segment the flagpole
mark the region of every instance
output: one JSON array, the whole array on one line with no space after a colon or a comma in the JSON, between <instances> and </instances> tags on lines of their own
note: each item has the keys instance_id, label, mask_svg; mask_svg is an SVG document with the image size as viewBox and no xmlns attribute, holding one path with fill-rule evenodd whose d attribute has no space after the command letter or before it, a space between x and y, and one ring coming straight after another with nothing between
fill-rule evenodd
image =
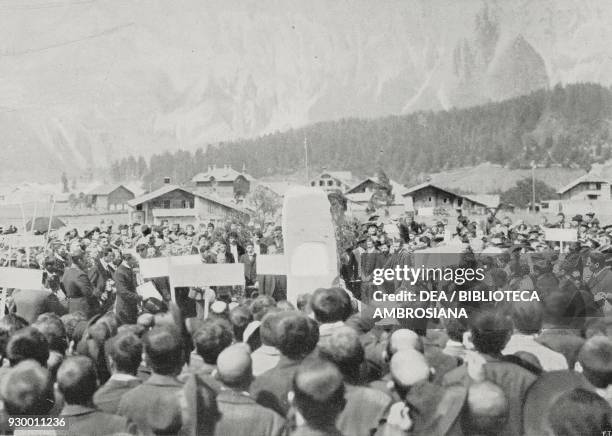
<instances>
[{"instance_id":1,"label":"flagpole","mask_svg":"<svg viewBox=\"0 0 612 436\"><path fill-rule=\"evenodd\" d=\"M45 250L48 245L49 241L49 235L51 230L52 224L53 213L54 213L55 200L54 198L51 207L50 213L48 226L48 230L46 235L46 239L45 248Z\"/></svg>"}]
</instances>

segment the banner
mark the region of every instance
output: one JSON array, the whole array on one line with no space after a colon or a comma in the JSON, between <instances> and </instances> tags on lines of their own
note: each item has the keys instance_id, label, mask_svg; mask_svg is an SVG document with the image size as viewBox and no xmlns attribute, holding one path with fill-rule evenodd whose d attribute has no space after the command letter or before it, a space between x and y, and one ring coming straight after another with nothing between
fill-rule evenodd
<instances>
[{"instance_id":1,"label":"banner","mask_svg":"<svg viewBox=\"0 0 612 436\"><path fill-rule=\"evenodd\" d=\"M257 274L262 275L287 275L287 260L286 256L282 255L260 255L256 257L256 264Z\"/></svg>"},{"instance_id":2,"label":"banner","mask_svg":"<svg viewBox=\"0 0 612 436\"><path fill-rule=\"evenodd\" d=\"M545 240L549 241L570 242L577 242L577 229L547 228L544 228Z\"/></svg>"},{"instance_id":3,"label":"banner","mask_svg":"<svg viewBox=\"0 0 612 436\"><path fill-rule=\"evenodd\" d=\"M200 264L196 265L185 264L177 265L170 263L169 272L170 282L173 287L208 286L230 286L239 285L244 286L245 282L244 271L244 264L240 263L228 264L205 264L200 262Z\"/></svg>"},{"instance_id":4,"label":"banner","mask_svg":"<svg viewBox=\"0 0 612 436\"><path fill-rule=\"evenodd\" d=\"M139 259L139 267L141 278L152 278L169 276L169 265L197 265L202 264L202 259L200 255L190 255L186 256L180 256L164 257Z\"/></svg>"},{"instance_id":5,"label":"banner","mask_svg":"<svg viewBox=\"0 0 612 436\"><path fill-rule=\"evenodd\" d=\"M8 244L14 247L39 247L45 245L45 235L6 235L5 240Z\"/></svg>"},{"instance_id":6,"label":"banner","mask_svg":"<svg viewBox=\"0 0 612 436\"><path fill-rule=\"evenodd\" d=\"M37 290L42 288L42 280L43 270L8 267L0 267L0 287L5 288L11 288L24 289Z\"/></svg>"}]
</instances>

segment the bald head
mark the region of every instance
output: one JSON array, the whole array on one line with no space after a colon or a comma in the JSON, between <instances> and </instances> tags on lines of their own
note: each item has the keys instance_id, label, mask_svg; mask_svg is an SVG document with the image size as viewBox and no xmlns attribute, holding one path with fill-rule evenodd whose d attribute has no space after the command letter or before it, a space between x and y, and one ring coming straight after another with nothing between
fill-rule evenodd
<instances>
[{"instance_id":1,"label":"bald head","mask_svg":"<svg viewBox=\"0 0 612 436\"><path fill-rule=\"evenodd\" d=\"M0 386L0 395L3 400L5 408L10 415L42 415L48 413L51 403L46 400L52 397L50 388L51 384L49 372L38 363L33 360L26 360L12 367L2 379Z\"/></svg>"},{"instance_id":2,"label":"bald head","mask_svg":"<svg viewBox=\"0 0 612 436\"><path fill-rule=\"evenodd\" d=\"M503 425L506 419L508 411L508 401L502 389L498 386L488 381L483 381L471 385L468 390L467 401L467 412L464 418L464 425L469 434L495 435Z\"/></svg>"},{"instance_id":3,"label":"bald head","mask_svg":"<svg viewBox=\"0 0 612 436\"><path fill-rule=\"evenodd\" d=\"M391 359L390 364L390 371L397 388L406 389L418 383L428 380L431 373L429 365L424 356L419 352L413 349L405 349L395 353Z\"/></svg>"},{"instance_id":4,"label":"bald head","mask_svg":"<svg viewBox=\"0 0 612 436\"><path fill-rule=\"evenodd\" d=\"M217 359L217 370L218 378L225 384L230 387L244 388L249 386L252 379L252 362L248 347L241 344L235 344L223 350L219 355Z\"/></svg>"}]
</instances>

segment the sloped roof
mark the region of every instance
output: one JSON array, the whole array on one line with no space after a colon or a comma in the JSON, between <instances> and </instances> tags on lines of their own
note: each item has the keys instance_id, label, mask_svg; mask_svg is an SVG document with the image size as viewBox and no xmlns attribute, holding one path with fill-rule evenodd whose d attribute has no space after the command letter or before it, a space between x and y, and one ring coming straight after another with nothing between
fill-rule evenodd
<instances>
[{"instance_id":1,"label":"sloped roof","mask_svg":"<svg viewBox=\"0 0 612 436\"><path fill-rule=\"evenodd\" d=\"M399 183L395 181L390 179L389 181L392 187L393 194L402 196L406 190L406 187ZM346 192L347 194L351 194L351 190L352 191L368 181L372 181L374 183L380 183L377 175L376 176L368 177L360 181L349 188Z\"/></svg>"},{"instance_id":2,"label":"sloped roof","mask_svg":"<svg viewBox=\"0 0 612 436\"><path fill-rule=\"evenodd\" d=\"M497 208L500 203L500 196L493 194L470 194L468 195L464 195L464 197L473 202L478 203L485 206L489 208Z\"/></svg>"},{"instance_id":3,"label":"sloped roof","mask_svg":"<svg viewBox=\"0 0 612 436\"><path fill-rule=\"evenodd\" d=\"M453 195L457 197L462 197L462 195L458 194L434 184L430 181L428 181L411 187L406 189L406 191L401 195L405 197L409 195L422 189L429 187L440 190L449 194Z\"/></svg>"},{"instance_id":4,"label":"sloped roof","mask_svg":"<svg viewBox=\"0 0 612 436\"><path fill-rule=\"evenodd\" d=\"M206 195L186 189L177 185L168 184L164 184L161 188L128 201L128 205L134 207L140 204L145 203L175 190L180 190L184 192L204 199L238 211L242 213L248 214L248 212L238 205L214 196Z\"/></svg>"},{"instance_id":5,"label":"sloped roof","mask_svg":"<svg viewBox=\"0 0 612 436\"><path fill-rule=\"evenodd\" d=\"M598 175L594 174L588 173L574 180L557 191L558 194L562 194L568 191L581 183L608 183L608 180Z\"/></svg>"},{"instance_id":6,"label":"sloped roof","mask_svg":"<svg viewBox=\"0 0 612 436\"><path fill-rule=\"evenodd\" d=\"M255 180L252 176L247 173L243 173L235 170L230 166L218 167L220 168L215 167L209 168L208 171L196 174L192 179L193 182L208 182L212 176L217 182L232 182L237 179L240 175L244 177L249 181L253 181Z\"/></svg>"},{"instance_id":7,"label":"sloped roof","mask_svg":"<svg viewBox=\"0 0 612 436\"><path fill-rule=\"evenodd\" d=\"M129 192L133 193L131 190L124 185L115 183L116 184L106 184L100 185L96 187L87 193L87 195L108 195L117 189L121 187L122 187L129 191Z\"/></svg>"}]
</instances>

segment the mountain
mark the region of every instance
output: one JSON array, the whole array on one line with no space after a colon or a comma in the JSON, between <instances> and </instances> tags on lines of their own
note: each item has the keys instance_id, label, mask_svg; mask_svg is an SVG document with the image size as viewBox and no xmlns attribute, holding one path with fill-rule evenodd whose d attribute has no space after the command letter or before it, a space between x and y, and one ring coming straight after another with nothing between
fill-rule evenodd
<instances>
[{"instance_id":1,"label":"mountain","mask_svg":"<svg viewBox=\"0 0 612 436\"><path fill-rule=\"evenodd\" d=\"M184 150L151 155L148 167L141 157L132 156L115 161L111 166L111 174L115 181L133 178L141 178L147 186L156 186L168 175L177 183L183 183L209 165L230 165L234 168L244 168L255 177L289 176L304 169L306 146L311 175L325 167L330 170L349 170L360 176L372 175L379 163L390 177L402 183L415 183L430 177L444 185L478 193L504 189L530 174L532 165L538 167L538 177L555 188L591 169L603 173L611 170L604 163L612 159L612 89L596 84L572 84L539 91L499 102L446 111L431 111L369 119L346 119L316 123L297 129L215 145L192 152Z\"/></svg>"},{"instance_id":2,"label":"mountain","mask_svg":"<svg viewBox=\"0 0 612 436\"><path fill-rule=\"evenodd\" d=\"M592 82L608 85L612 82L612 26L612 3L598 0L359 0L343 1L319 0L160 0L6 0L0 3L0 144L3 151L0 181L28 178L56 180L63 169L72 177L90 167L105 167L116 157L158 153L164 150L193 150L199 146L290 129L312 123L349 117L370 118L411 113L415 111L460 108L509 98L559 83Z\"/></svg>"}]
</instances>

